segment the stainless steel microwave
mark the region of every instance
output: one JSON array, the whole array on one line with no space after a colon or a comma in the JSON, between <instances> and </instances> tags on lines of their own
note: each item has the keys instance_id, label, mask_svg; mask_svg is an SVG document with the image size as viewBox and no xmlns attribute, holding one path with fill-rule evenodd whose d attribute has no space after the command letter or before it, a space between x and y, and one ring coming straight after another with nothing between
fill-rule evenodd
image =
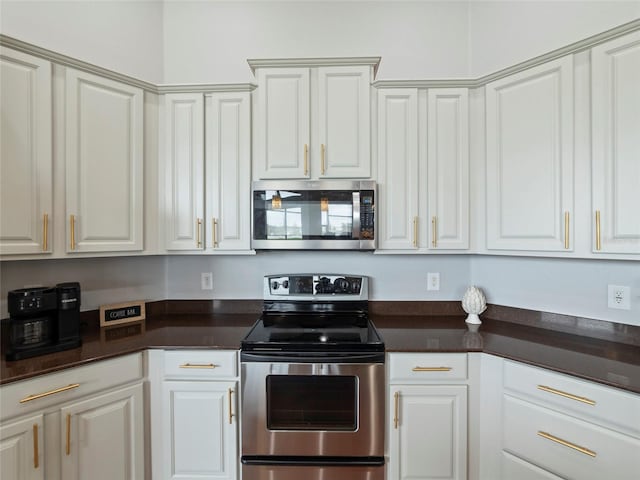
<instances>
[{"instance_id":1,"label":"stainless steel microwave","mask_svg":"<svg viewBox=\"0 0 640 480\"><path fill-rule=\"evenodd\" d=\"M276 181L255 181L252 186L252 249L328 250L372 250L376 248L375 235L376 216L375 211L376 185L374 181L346 181L340 180L296 181L276 180Z\"/></svg>"}]
</instances>

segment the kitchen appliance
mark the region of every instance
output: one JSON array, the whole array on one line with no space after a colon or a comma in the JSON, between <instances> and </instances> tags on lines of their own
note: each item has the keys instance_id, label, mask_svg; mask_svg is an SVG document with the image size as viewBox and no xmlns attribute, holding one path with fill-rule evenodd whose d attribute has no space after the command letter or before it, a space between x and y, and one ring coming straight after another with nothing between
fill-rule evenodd
<instances>
[{"instance_id":1,"label":"kitchen appliance","mask_svg":"<svg viewBox=\"0 0 640 480\"><path fill-rule=\"evenodd\" d=\"M385 388L384 343L368 317L368 278L364 276L339 275L292 274L264 277L264 298L262 315L241 343L242 420L242 479L247 480L288 479L323 480L384 480L384 444Z\"/></svg>"},{"instance_id":2,"label":"kitchen appliance","mask_svg":"<svg viewBox=\"0 0 640 480\"><path fill-rule=\"evenodd\" d=\"M54 287L39 287L14 290L8 292L9 329L9 343L6 360L16 360L73 348L81 346L80 325L80 307L81 295L80 284L76 282L59 283Z\"/></svg>"},{"instance_id":3,"label":"kitchen appliance","mask_svg":"<svg viewBox=\"0 0 640 480\"><path fill-rule=\"evenodd\" d=\"M321 181L257 181L252 184L252 249L289 249L318 250L322 249L349 250L372 250L376 248L375 235L375 208L376 184L372 181L342 181L325 180Z\"/></svg>"}]
</instances>

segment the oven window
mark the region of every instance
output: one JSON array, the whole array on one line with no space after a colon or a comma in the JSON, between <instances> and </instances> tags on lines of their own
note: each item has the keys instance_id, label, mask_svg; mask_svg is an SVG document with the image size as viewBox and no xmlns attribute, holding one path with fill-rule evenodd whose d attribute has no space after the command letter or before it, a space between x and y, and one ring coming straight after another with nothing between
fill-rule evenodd
<instances>
[{"instance_id":1,"label":"oven window","mask_svg":"<svg viewBox=\"0 0 640 480\"><path fill-rule=\"evenodd\" d=\"M352 431L357 430L357 408L358 392L356 376L325 376L269 375L266 379L267 401L267 429L274 430Z\"/></svg>"}]
</instances>

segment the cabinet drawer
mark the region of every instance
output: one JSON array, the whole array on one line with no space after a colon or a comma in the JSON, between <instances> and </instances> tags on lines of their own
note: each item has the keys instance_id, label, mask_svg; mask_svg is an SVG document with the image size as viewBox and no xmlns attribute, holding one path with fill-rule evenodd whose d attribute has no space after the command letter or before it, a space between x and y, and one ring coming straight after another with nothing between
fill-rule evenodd
<instances>
[{"instance_id":1,"label":"cabinet drawer","mask_svg":"<svg viewBox=\"0 0 640 480\"><path fill-rule=\"evenodd\" d=\"M196 350L186 351L169 351L165 352L165 376L173 378L228 378L237 376L237 356L236 351L230 351L220 350L216 351L206 350Z\"/></svg>"},{"instance_id":2,"label":"cabinet drawer","mask_svg":"<svg viewBox=\"0 0 640 480\"><path fill-rule=\"evenodd\" d=\"M584 480L598 480L607 479L626 480L637 479L637 474L640 470L640 440L601 427L524 401L505 394L503 405L504 416L503 435L503 449L561 477Z\"/></svg>"},{"instance_id":3,"label":"cabinet drawer","mask_svg":"<svg viewBox=\"0 0 640 480\"><path fill-rule=\"evenodd\" d=\"M143 379L143 369L142 354L139 353L93 363L81 367L77 367L6 385L1 387L2 402L0 402L0 420L38 410L45 410L50 407L102 390L138 380Z\"/></svg>"},{"instance_id":4,"label":"cabinet drawer","mask_svg":"<svg viewBox=\"0 0 640 480\"><path fill-rule=\"evenodd\" d=\"M389 379L390 383L401 383L406 384L448 380L466 380L467 376L467 356L465 353L437 354L394 353L389 355Z\"/></svg>"},{"instance_id":5,"label":"cabinet drawer","mask_svg":"<svg viewBox=\"0 0 640 480\"><path fill-rule=\"evenodd\" d=\"M501 467L502 479L507 480L517 479L518 480L562 480L561 478L546 471L530 463L503 451L501 459Z\"/></svg>"},{"instance_id":6,"label":"cabinet drawer","mask_svg":"<svg viewBox=\"0 0 640 480\"><path fill-rule=\"evenodd\" d=\"M504 362L504 387L508 392L534 402L538 401L570 414L628 434L640 437L640 396L565 375L538 368L511 362Z\"/></svg>"}]
</instances>

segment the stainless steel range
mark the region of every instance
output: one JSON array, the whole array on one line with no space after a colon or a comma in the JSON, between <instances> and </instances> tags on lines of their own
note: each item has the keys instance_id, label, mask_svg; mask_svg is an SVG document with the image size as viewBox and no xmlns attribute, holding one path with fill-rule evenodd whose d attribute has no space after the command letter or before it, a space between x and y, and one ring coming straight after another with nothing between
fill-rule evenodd
<instances>
[{"instance_id":1,"label":"stainless steel range","mask_svg":"<svg viewBox=\"0 0 640 480\"><path fill-rule=\"evenodd\" d=\"M368 278L363 276L296 274L264 277L264 313L243 341L241 348L242 402L242 476L244 480L328 480L384 480L384 442L385 394L384 343L368 318Z\"/></svg>"}]
</instances>

